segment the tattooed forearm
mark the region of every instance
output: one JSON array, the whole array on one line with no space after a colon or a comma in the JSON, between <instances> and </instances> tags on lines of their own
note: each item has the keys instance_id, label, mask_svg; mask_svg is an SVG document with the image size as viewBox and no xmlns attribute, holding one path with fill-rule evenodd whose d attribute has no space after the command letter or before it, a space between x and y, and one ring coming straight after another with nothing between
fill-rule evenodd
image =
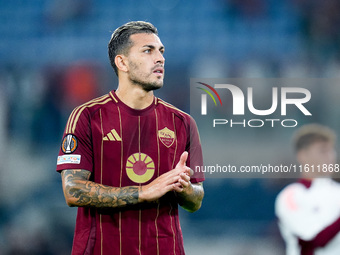
<instances>
[{"instance_id":1,"label":"tattooed forearm","mask_svg":"<svg viewBox=\"0 0 340 255\"><path fill-rule=\"evenodd\" d=\"M115 188L95 183L90 181L87 181L83 183L79 183L74 187L69 189L68 193L73 197L77 199L76 201L78 206L84 206L107 207L117 207L134 204L138 203L138 195L139 197L138 187L131 187Z\"/></svg>"},{"instance_id":2,"label":"tattooed forearm","mask_svg":"<svg viewBox=\"0 0 340 255\"><path fill-rule=\"evenodd\" d=\"M62 173L63 188L66 200L69 206L89 206L102 208L107 207L123 207L129 205L137 204L139 201L139 187L135 186L129 186L120 188L108 186L89 181L90 176L91 172L84 170L64 170Z\"/></svg>"},{"instance_id":3,"label":"tattooed forearm","mask_svg":"<svg viewBox=\"0 0 340 255\"><path fill-rule=\"evenodd\" d=\"M193 212L198 210L201 206L202 201L204 196L204 191L202 183L197 183L199 184L191 184L190 190L189 188L186 192L178 193L177 192L178 200L179 204L186 210L190 212Z\"/></svg>"}]
</instances>

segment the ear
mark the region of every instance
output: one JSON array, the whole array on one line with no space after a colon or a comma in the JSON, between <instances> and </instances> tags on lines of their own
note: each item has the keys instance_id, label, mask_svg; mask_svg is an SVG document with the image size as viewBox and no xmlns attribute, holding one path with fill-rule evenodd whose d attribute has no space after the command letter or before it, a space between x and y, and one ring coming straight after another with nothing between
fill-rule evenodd
<instances>
[{"instance_id":1,"label":"ear","mask_svg":"<svg viewBox=\"0 0 340 255\"><path fill-rule=\"evenodd\" d=\"M115 60L115 65L116 65L118 70L123 72L127 72L128 71L127 58L123 55L116 55Z\"/></svg>"}]
</instances>

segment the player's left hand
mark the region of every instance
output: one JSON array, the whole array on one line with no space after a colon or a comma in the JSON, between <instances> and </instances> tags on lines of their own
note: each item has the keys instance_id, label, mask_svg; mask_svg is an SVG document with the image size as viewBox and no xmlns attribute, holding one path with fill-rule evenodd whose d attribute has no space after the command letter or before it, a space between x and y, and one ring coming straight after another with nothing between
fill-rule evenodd
<instances>
[{"instance_id":1,"label":"player's left hand","mask_svg":"<svg viewBox=\"0 0 340 255\"><path fill-rule=\"evenodd\" d=\"M188 152L183 152L177 165L176 164L176 168L184 168L185 170L185 171L179 174L179 177L178 182L180 185L174 187L174 190L179 193L188 192L189 192L193 189L192 188L190 180L190 176L192 176L193 172L193 170L186 166L186 161L188 156Z\"/></svg>"}]
</instances>

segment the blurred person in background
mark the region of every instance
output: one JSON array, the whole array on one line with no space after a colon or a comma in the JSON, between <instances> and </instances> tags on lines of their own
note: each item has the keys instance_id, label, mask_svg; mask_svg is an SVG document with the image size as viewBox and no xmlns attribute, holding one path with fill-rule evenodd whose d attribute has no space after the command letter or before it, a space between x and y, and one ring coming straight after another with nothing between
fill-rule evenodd
<instances>
[{"instance_id":1,"label":"blurred person in background","mask_svg":"<svg viewBox=\"0 0 340 255\"><path fill-rule=\"evenodd\" d=\"M296 132L294 142L297 160L301 167L301 179L297 182L289 185L280 192L276 200L275 211L278 218L280 231L286 243L286 255L296 255L300 254L305 255L333 255L340 254L340 184L331 179L332 172L339 171L339 165L336 163L337 157L335 148L336 138L334 131L324 126L317 124L309 124L302 127Z\"/></svg>"},{"instance_id":2,"label":"blurred person in background","mask_svg":"<svg viewBox=\"0 0 340 255\"><path fill-rule=\"evenodd\" d=\"M205 175L193 172L190 167L194 169L196 165L202 165L202 151L196 124L190 116L173 106L154 96L153 91L163 86L164 70L164 47L159 38L157 30L153 25L147 22L138 21L127 23L115 30L108 45L110 62L118 77L118 88L101 97L90 101L74 109L67 122L57 162L57 171L61 173L64 195L68 205L78 207L72 254L124 254L128 255L139 254L184 254L183 238L178 216L178 204L188 211L193 212L200 208L204 193L202 183Z\"/></svg>"}]
</instances>

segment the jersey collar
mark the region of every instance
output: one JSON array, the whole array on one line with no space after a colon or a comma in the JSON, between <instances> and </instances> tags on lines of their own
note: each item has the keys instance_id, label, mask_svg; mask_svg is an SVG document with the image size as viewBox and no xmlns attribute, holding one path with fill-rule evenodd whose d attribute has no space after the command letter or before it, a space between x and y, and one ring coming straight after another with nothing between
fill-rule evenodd
<instances>
[{"instance_id":1,"label":"jersey collar","mask_svg":"<svg viewBox=\"0 0 340 255\"><path fill-rule=\"evenodd\" d=\"M311 187L312 181L313 180L307 179L302 179L304 178L300 179L299 178L298 183L299 183L305 186L307 189Z\"/></svg>"},{"instance_id":2,"label":"jersey collar","mask_svg":"<svg viewBox=\"0 0 340 255\"><path fill-rule=\"evenodd\" d=\"M144 116L148 114L152 111L153 111L156 106L157 102L157 99L154 95L154 99L152 103L147 107L141 110L131 108L120 100L117 95L116 95L114 90L113 90L109 93L115 103L120 107L131 115L136 116Z\"/></svg>"}]
</instances>

